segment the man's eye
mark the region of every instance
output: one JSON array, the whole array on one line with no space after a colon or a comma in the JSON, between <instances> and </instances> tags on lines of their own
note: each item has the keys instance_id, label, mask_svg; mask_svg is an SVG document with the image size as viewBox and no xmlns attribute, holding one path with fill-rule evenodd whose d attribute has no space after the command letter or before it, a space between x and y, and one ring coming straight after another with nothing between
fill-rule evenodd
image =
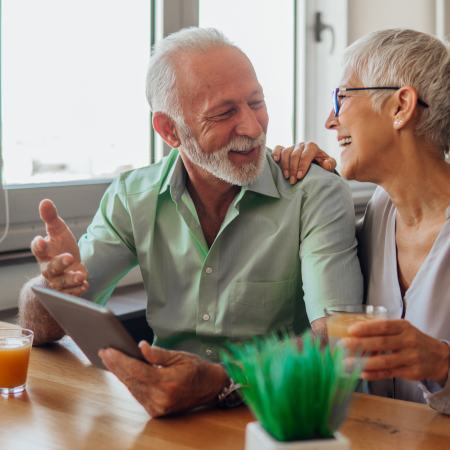
<instances>
[{"instance_id":1,"label":"man's eye","mask_svg":"<svg viewBox=\"0 0 450 450\"><path fill-rule=\"evenodd\" d=\"M263 100L259 100L250 103L250 106L255 109L262 107L265 105L265 101Z\"/></svg>"},{"instance_id":2,"label":"man's eye","mask_svg":"<svg viewBox=\"0 0 450 450\"><path fill-rule=\"evenodd\" d=\"M228 109L230 110L225 111L214 116L215 119L222 119L230 117L232 115L234 111L233 109Z\"/></svg>"}]
</instances>

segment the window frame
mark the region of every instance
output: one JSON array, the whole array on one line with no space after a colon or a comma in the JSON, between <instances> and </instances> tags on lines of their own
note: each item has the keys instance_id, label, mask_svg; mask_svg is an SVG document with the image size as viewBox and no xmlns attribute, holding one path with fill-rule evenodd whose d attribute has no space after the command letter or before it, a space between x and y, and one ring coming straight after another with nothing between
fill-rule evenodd
<instances>
[{"instance_id":1,"label":"window frame","mask_svg":"<svg viewBox=\"0 0 450 450\"><path fill-rule=\"evenodd\" d=\"M60 214L73 230L77 237L83 233L96 211L102 195L113 179L95 179L52 183L42 183L18 185L8 185L6 188L9 202L10 218L8 237L0 245L0 254L10 252L28 250L31 239L37 234L44 232L43 226L38 213L38 205L40 200L44 198L51 198L57 206ZM173 32L183 27L196 25L198 21L198 0L148 0L150 4L150 22L149 39L152 48L156 40ZM162 143L158 140L152 127L150 125L149 142L149 163L154 162L157 156L161 155ZM5 209L4 197L1 186L1 175L0 177L0 211ZM0 214L0 235L5 226L6 214ZM0 0L0 37L2 30L2 1ZM0 147L0 172L2 168L1 147ZM1 115L0 117L0 137L1 135ZM149 120L151 125L152 118L150 113ZM0 99L2 86L0 81Z\"/></svg>"}]
</instances>

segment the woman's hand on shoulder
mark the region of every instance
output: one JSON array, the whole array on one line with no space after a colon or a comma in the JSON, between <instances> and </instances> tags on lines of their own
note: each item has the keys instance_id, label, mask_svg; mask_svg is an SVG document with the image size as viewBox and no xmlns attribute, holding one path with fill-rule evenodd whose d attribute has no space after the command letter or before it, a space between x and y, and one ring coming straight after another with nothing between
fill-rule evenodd
<instances>
[{"instance_id":1,"label":"woman's hand on shoulder","mask_svg":"<svg viewBox=\"0 0 450 450\"><path fill-rule=\"evenodd\" d=\"M273 159L279 164L283 172L284 177L292 184L294 184L305 176L314 160L324 169L330 171L334 171L336 167L336 160L331 157L314 143L312 142L302 142L290 147L284 147L280 145L275 146L272 155Z\"/></svg>"},{"instance_id":2,"label":"woman's hand on shoulder","mask_svg":"<svg viewBox=\"0 0 450 450\"><path fill-rule=\"evenodd\" d=\"M413 380L432 380L444 385L448 376L450 360L450 349L447 344L422 332L406 320L372 320L356 323L350 327L348 331L351 337L343 339L343 345L351 352L369 354L361 377L368 380L377 380L396 377Z\"/></svg>"}]
</instances>

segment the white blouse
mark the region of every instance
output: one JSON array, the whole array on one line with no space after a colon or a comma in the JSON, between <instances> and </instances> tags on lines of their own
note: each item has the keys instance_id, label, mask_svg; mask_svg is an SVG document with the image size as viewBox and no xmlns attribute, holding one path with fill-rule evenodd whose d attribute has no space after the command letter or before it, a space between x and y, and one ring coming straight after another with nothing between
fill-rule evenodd
<instances>
[{"instance_id":1,"label":"white blouse","mask_svg":"<svg viewBox=\"0 0 450 450\"><path fill-rule=\"evenodd\" d=\"M389 317L395 319L404 318L423 332L433 337L449 343L450 339L450 205L446 211L446 221L435 241L428 255L424 261L403 298L398 279L395 235L396 219L396 209L388 195L382 188L378 187L368 205L362 225L358 232L360 260L365 279L365 297L368 304L386 306ZM425 402L438 411L450 414L450 376L444 388L436 383L428 381L419 382L402 379L393 379L369 383L370 393L418 402Z\"/></svg>"}]
</instances>

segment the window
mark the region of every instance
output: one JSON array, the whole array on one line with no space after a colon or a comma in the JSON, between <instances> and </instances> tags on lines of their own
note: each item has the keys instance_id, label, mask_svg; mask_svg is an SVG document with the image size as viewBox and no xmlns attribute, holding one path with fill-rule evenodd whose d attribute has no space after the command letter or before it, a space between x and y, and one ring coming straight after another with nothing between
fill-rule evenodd
<instances>
[{"instance_id":1,"label":"window","mask_svg":"<svg viewBox=\"0 0 450 450\"><path fill-rule=\"evenodd\" d=\"M150 17L149 2L131 2L124 0L79 0L75 1L41 0L2 0L2 100L4 183L10 185L111 178L121 171L149 163L149 115L144 92L146 68L150 51Z\"/></svg>"},{"instance_id":2,"label":"window","mask_svg":"<svg viewBox=\"0 0 450 450\"><path fill-rule=\"evenodd\" d=\"M31 237L41 231L37 210L39 200L46 197L54 199L61 213L73 227L76 234L80 234L89 222L110 179L122 171L148 164L151 158L150 114L145 95L145 77L151 46L152 1L99 0L2 0L1 5L1 97L3 180L10 196L11 228L8 238L0 246L0 252L27 248ZM0 230L5 219L3 212L0 216ZM2 197L0 201L0 211L4 210Z\"/></svg>"}]
</instances>

